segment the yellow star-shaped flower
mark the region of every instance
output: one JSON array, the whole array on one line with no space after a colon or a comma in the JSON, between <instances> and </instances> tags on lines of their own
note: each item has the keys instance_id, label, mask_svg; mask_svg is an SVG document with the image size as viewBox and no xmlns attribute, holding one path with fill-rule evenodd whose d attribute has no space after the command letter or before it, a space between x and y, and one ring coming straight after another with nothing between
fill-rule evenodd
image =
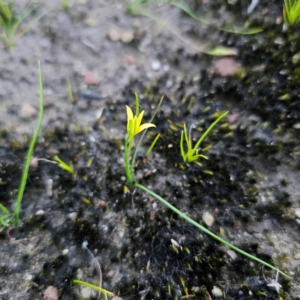
<instances>
[{"instance_id":1,"label":"yellow star-shaped flower","mask_svg":"<svg viewBox=\"0 0 300 300\"><path fill-rule=\"evenodd\" d=\"M142 111L137 117L136 115L134 116L132 111L130 107L126 106L127 114L127 132L130 139L131 140L133 140L134 136L141 132L142 131L150 127L156 127L154 124L150 123L145 123L141 125L142 120L144 113L144 111Z\"/></svg>"}]
</instances>

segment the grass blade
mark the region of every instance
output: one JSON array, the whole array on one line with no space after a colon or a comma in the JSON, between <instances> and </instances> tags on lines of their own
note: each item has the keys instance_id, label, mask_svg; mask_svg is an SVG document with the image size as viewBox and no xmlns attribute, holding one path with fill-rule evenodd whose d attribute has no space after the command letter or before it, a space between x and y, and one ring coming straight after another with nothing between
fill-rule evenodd
<instances>
[{"instance_id":1,"label":"grass blade","mask_svg":"<svg viewBox=\"0 0 300 300\"><path fill-rule=\"evenodd\" d=\"M160 134L158 134L153 141L147 151L145 155L146 156L148 156L150 154L154 147L156 143L160 136Z\"/></svg>"},{"instance_id":2,"label":"grass blade","mask_svg":"<svg viewBox=\"0 0 300 300\"><path fill-rule=\"evenodd\" d=\"M108 291L93 284L91 284L87 282L79 280L73 280L72 283L76 285L77 284L89 287L101 292L102 293L107 296L108 294L108 296L112 296L114 295L113 293Z\"/></svg>"},{"instance_id":3,"label":"grass blade","mask_svg":"<svg viewBox=\"0 0 300 300\"><path fill-rule=\"evenodd\" d=\"M14 212L14 218L12 222L16 227L19 223L19 217L21 206L21 204L27 180L29 169L31 159L39 133L41 127L43 116L44 104L43 93L43 89L42 76L40 62L38 62L38 66L39 88L39 114L37 126L36 128L30 144L26 158L25 163L23 170L20 184L17 196L15 209Z\"/></svg>"},{"instance_id":4,"label":"grass blade","mask_svg":"<svg viewBox=\"0 0 300 300\"><path fill-rule=\"evenodd\" d=\"M196 152L202 142L210 132L213 128L222 118L228 114L228 111L227 111L221 115L215 122L213 122L205 132L197 142L194 148L192 149Z\"/></svg>"}]
</instances>

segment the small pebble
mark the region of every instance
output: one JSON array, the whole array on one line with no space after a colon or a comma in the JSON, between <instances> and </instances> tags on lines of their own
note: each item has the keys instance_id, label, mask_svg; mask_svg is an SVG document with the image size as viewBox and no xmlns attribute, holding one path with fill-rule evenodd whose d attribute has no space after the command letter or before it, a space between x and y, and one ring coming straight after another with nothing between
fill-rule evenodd
<instances>
[{"instance_id":1,"label":"small pebble","mask_svg":"<svg viewBox=\"0 0 300 300\"><path fill-rule=\"evenodd\" d=\"M68 214L68 219L71 219L69 220L75 221L77 217L77 212L73 212Z\"/></svg>"},{"instance_id":2,"label":"small pebble","mask_svg":"<svg viewBox=\"0 0 300 300\"><path fill-rule=\"evenodd\" d=\"M62 252L63 255L67 255L69 253L69 249L63 249Z\"/></svg>"},{"instance_id":3,"label":"small pebble","mask_svg":"<svg viewBox=\"0 0 300 300\"><path fill-rule=\"evenodd\" d=\"M230 76L228 75L233 75L240 69L241 65L235 60L231 58L222 58L220 59L219 59L215 62L214 67L219 74L223 77Z\"/></svg>"},{"instance_id":4,"label":"small pebble","mask_svg":"<svg viewBox=\"0 0 300 300\"><path fill-rule=\"evenodd\" d=\"M105 201L101 199L99 199L98 204L100 207L106 207L107 204L106 201Z\"/></svg>"},{"instance_id":5,"label":"small pebble","mask_svg":"<svg viewBox=\"0 0 300 300\"><path fill-rule=\"evenodd\" d=\"M40 209L34 214L37 216L44 215L45 213L45 211L41 209Z\"/></svg>"},{"instance_id":6,"label":"small pebble","mask_svg":"<svg viewBox=\"0 0 300 300\"><path fill-rule=\"evenodd\" d=\"M44 293L44 295L43 300L58 300L58 291L56 287L52 286L48 286Z\"/></svg>"},{"instance_id":7,"label":"small pebble","mask_svg":"<svg viewBox=\"0 0 300 300\"><path fill-rule=\"evenodd\" d=\"M280 45L284 45L285 43L283 39L279 37L277 37L274 41L275 44Z\"/></svg>"},{"instance_id":8,"label":"small pebble","mask_svg":"<svg viewBox=\"0 0 300 300\"><path fill-rule=\"evenodd\" d=\"M132 42L134 38L134 34L133 31L128 31L130 30L123 32L121 36L121 41L124 43L128 43Z\"/></svg>"},{"instance_id":9,"label":"small pebble","mask_svg":"<svg viewBox=\"0 0 300 300\"><path fill-rule=\"evenodd\" d=\"M151 63L151 69L155 71L158 71L161 67L161 62L158 60L153 60Z\"/></svg>"},{"instance_id":10,"label":"small pebble","mask_svg":"<svg viewBox=\"0 0 300 300\"><path fill-rule=\"evenodd\" d=\"M234 113L229 115L228 116L228 122L232 124L237 122L237 121L240 116L240 114L238 113Z\"/></svg>"},{"instance_id":11,"label":"small pebble","mask_svg":"<svg viewBox=\"0 0 300 300\"><path fill-rule=\"evenodd\" d=\"M119 31L115 28L111 28L107 34L107 35L110 40L115 42L120 40L121 36Z\"/></svg>"},{"instance_id":12,"label":"small pebble","mask_svg":"<svg viewBox=\"0 0 300 300\"><path fill-rule=\"evenodd\" d=\"M95 297L96 293L97 292L89 287L83 286L81 286L81 290L80 294L83 300L84 299L92 299L90 298Z\"/></svg>"},{"instance_id":13,"label":"small pebble","mask_svg":"<svg viewBox=\"0 0 300 300\"><path fill-rule=\"evenodd\" d=\"M100 80L99 81L99 77L97 73L89 71L89 72L86 73L83 79L84 82L88 85L98 85Z\"/></svg>"},{"instance_id":14,"label":"small pebble","mask_svg":"<svg viewBox=\"0 0 300 300\"><path fill-rule=\"evenodd\" d=\"M212 294L216 297L223 297L223 293L221 289L215 286L213 286Z\"/></svg>"},{"instance_id":15,"label":"small pebble","mask_svg":"<svg viewBox=\"0 0 300 300\"><path fill-rule=\"evenodd\" d=\"M202 219L205 224L210 227L211 226L213 225L215 220L213 216L208 212L204 212L202 216Z\"/></svg>"},{"instance_id":16,"label":"small pebble","mask_svg":"<svg viewBox=\"0 0 300 300\"><path fill-rule=\"evenodd\" d=\"M34 168L38 167L38 158L36 157L32 157L30 164L30 167L34 167Z\"/></svg>"},{"instance_id":17,"label":"small pebble","mask_svg":"<svg viewBox=\"0 0 300 300\"><path fill-rule=\"evenodd\" d=\"M21 118L25 119L29 119L33 117L37 114L37 110L30 104L28 103L24 103L26 104L23 104L20 110L19 115Z\"/></svg>"},{"instance_id":18,"label":"small pebble","mask_svg":"<svg viewBox=\"0 0 300 300\"><path fill-rule=\"evenodd\" d=\"M296 209L295 212L296 217L299 218L300 218L300 209Z\"/></svg>"},{"instance_id":19,"label":"small pebble","mask_svg":"<svg viewBox=\"0 0 300 300\"><path fill-rule=\"evenodd\" d=\"M236 252L230 249L231 250L227 250L227 254L229 255L232 260L234 260L238 257L237 256Z\"/></svg>"}]
</instances>

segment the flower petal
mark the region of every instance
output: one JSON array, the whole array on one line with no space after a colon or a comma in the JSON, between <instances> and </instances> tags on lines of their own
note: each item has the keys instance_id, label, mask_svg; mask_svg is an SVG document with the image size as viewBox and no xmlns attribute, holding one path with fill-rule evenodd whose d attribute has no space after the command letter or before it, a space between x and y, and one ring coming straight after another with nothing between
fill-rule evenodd
<instances>
[{"instance_id":1,"label":"flower petal","mask_svg":"<svg viewBox=\"0 0 300 300\"><path fill-rule=\"evenodd\" d=\"M131 109L131 108L126 105L127 117L127 119L128 121L133 119L133 113Z\"/></svg>"},{"instance_id":2,"label":"flower petal","mask_svg":"<svg viewBox=\"0 0 300 300\"><path fill-rule=\"evenodd\" d=\"M137 134L146 129L150 127L156 127L154 124L150 123L145 123L140 126L139 127L136 133L134 134Z\"/></svg>"},{"instance_id":3,"label":"flower petal","mask_svg":"<svg viewBox=\"0 0 300 300\"><path fill-rule=\"evenodd\" d=\"M139 127L142 121L142 120L144 113L144 109L139 115L137 118L137 129Z\"/></svg>"}]
</instances>

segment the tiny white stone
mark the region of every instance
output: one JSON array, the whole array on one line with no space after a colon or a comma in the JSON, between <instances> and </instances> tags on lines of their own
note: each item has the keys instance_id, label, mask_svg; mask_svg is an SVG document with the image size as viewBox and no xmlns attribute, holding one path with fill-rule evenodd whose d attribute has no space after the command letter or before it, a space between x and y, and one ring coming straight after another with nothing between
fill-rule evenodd
<instances>
[{"instance_id":1,"label":"tiny white stone","mask_svg":"<svg viewBox=\"0 0 300 300\"><path fill-rule=\"evenodd\" d=\"M33 277L34 276L28 273L24 273L26 274L23 276L23 278L25 281L29 281L32 280Z\"/></svg>"},{"instance_id":2,"label":"tiny white stone","mask_svg":"<svg viewBox=\"0 0 300 300\"><path fill-rule=\"evenodd\" d=\"M63 251L62 249L62 254L65 255L67 255L69 253L69 249L64 249Z\"/></svg>"},{"instance_id":3,"label":"tiny white stone","mask_svg":"<svg viewBox=\"0 0 300 300\"><path fill-rule=\"evenodd\" d=\"M70 213L68 214L68 218L74 221L75 221L77 217L77 213L75 212Z\"/></svg>"},{"instance_id":4,"label":"tiny white stone","mask_svg":"<svg viewBox=\"0 0 300 300\"><path fill-rule=\"evenodd\" d=\"M29 119L37 114L37 110L30 104L28 103L24 103L26 104L23 104L20 110L19 114L21 118L25 119Z\"/></svg>"},{"instance_id":5,"label":"tiny white stone","mask_svg":"<svg viewBox=\"0 0 300 300\"><path fill-rule=\"evenodd\" d=\"M81 288L81 297L84 299L90 299L90 298L95 296L96 292L92 289L88 287L84 286L82 287Z\"/></svg>"},{"instance_id":6,"label":"tiny white stone","mask_svg":"<svg viewBox=\"0 0 300 300\"><path fill-rule=\"evenodd\" d=\"M34 214L38 216L40 215L44 215L45 213L45 211L41 209L40 209Z\"/></svg>"},{"instance_id":7,"label":"tiny white stone","mask_svg":"<svg viewBox=\"0 0 300 300\"><path fill-rule=\"evenodd\" d=\"M129 30L124 32L121 34L121 41L124 43L128 43L132 42L133 38L134 40L134 35L133 31Z\"/></svg>"},{"instance_id":8,"label":"tiny white stone","mask_svg":"<svg viewBox=\"0 0 300 300\"><path fill-rule=\"evenodd\" d=\"M223 297L223 293L221 289L215 286L213 286L212 294L216 297Z\"/></svg>"},{"instance_id":9,"label":"tiny white stone","mask_svg":"<svg viewBox=\"0 0 300 300\"><path fill-rule=\"evenodd\" d=\"M232 260L234 260L238 257L237 256L236 252L230 249L231 250L227 250L227 254L229 255Z\"/></svg>"},{"instance_id":10,"label":"tiny white stone","mask_svg":"<svg viewBox=\"0 0 300 300\"><path fill-rule=\"evenodd\" d=\"M158 71L161 67L161 62L158 60L153 60L151 64L151 69L155 71Z\"/></svg>"},{"instance_id":11,"label":"tiny white stone","mask_svg":"<svg viewBox=\"0 0 300 300\"><path fill-rule=\"evenodd\" d=\"M208 212L204 212L202 216L202 219L205 224L210 227L211 226L213 225L215 220L213 216Z\"/></svg>"}]
</instances>

